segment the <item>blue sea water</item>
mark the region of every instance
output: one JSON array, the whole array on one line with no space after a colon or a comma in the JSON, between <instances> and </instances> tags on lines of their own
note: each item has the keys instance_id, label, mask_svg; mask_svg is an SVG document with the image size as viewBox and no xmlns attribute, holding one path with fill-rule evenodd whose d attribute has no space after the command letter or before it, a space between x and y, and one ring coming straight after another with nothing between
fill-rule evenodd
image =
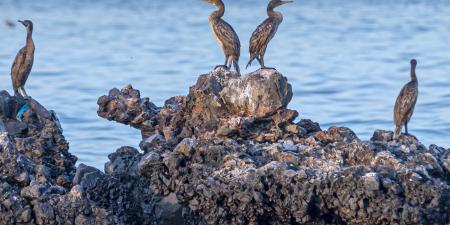
<instances>
[{"instance_id":1,"label":"blue sea water","mask_svg":"<svg viewBox=\"0 0 450 225\"><path fill-rule=\"evenodd\" d=\"M209 71L216 65L224 61L222 51L214 39L206 20L213 8L199 0L119 0L99 1L77 0L1 0L0 5L0 89L11 90L10 79L10 68L15 55L25 42L25 31L21 25L11 28L3 24L5 20L30 19L34 22L34 38L36 46L35 63L27 85L27 92L48 108L58 113L72 152L78 156L81 162L102 168L107 159L107 155L123 145L137 146L140 140L140 133L135 129L99 118L96 113L98 97L107 93L110 88L131 84L159 106L171 96L186 94L190 85L194 84L198 75ZM297 0L278 9L284 14L284 19L266 54L266 65L275 67L287 77L293 86L294 98L288 107L300 111L300 118L308 118L318 122L325 128L332 126L347 126L354 130L361 139L369 139L376 129L393 129L392 112L395 100L402 86L409 81L409 59L417 58L420 94L415 113L409 126L411 132L427 145L432 143L450 147L450 1L426 0ZM224 19L232 24L240 37L242 45L241 68L248 62L248 41L252 32L265 18L266 0L224 0L227 6ZM256 65L243 73L255 71Z\"/></svg>"}]
</instances>

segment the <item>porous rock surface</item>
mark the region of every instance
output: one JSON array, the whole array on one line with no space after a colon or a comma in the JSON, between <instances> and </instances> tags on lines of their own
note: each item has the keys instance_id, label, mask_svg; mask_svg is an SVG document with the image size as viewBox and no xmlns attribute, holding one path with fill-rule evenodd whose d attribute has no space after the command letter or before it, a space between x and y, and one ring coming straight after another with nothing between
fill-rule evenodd
<instances>
[{"instance_id":1,"label":"porous rock surface","mask_svg":"<svg viewBox=\"0 0 450 225\"><path fill-rule=\"evenodd\" d=\"M2 127L0 135L0 224L90 224L176 224L180 221L199 221L187 208L173 201L173 196L166 197L154 195L149 186L148 179L139 174L137 165L140 161L141 155L137 150L129 147L123 147L108 156L110 161L105 164L105 172L82 164L75 168L77 158L68 152L69 147L63 135L62 130L54 112L48 111L32 98L25 99L11 96L3 90L0 94L0 119ZM22 121L18 121L15 116L26 101L32 108L26 112ZM165 211L173 213L169 215Z\"/></svg>"},{"instance_id":2,"label":"porous rock surface","mask_svg":"<svg viewBox=\"0 0 450 225\"><path fill-rule=\"evenodd\" d=\"M170 98L162 108L152 107L138 110L152 115L148 120L133 126L141 129L144 137L141 147L145 152L138 166L141 175L148 178L154 194L166 196L175 194L179 202L187 206L209 224L448 224L450 213L450 150L433 145L427 148L412 135L402 135L399 140L393 140L393 132L377 130L370 141L361 141L352 130L344 127L332 127L323 132L317 123L304 119L297 123L293 122L299 113L286 108L292 97L291 87L283 76L274 70L261 70L243 77L220 68L208 74L201 75L186 97ZM126 93L137 91L128 86L119 93L114 89L115 95L104 96L99 99L99 115L109 119L127 117L148 99L130 98ZM111 111L104 105L115 104L116 100L127 106L120 111Z\"/></svg>"},{"instance_id":3,"label":"porous rock surface","mask_svg":"<svg viewBox=\"0 0 450 225\"><path fill-rule=\"evenodd\" d=\"M187 96L172 97L161 107L157 107L147 98L141 98L139 91L127 86L121 90L113 89L106 95L99 98L98 116L132 126L142 131L141 153L135 148L123 147L109 155L109 161L105 165L105 172L82 164L75 168L75 158L70 154L55 115L28 98L34 113L26 113L23 123L13 119L24 100L0 92L0 103L8 102L9 106L0 105L0 128L4 128L0 136L0 206L1 224L275 224L450 224L450 150L434 145L425 147L413 135L403 135L397 140L393 140L393 132L376 130L371 140L363 141L349 128L335 126L323 131L319 124L307 119L294 122L299 113L286 107L293 96L288 80L275 70L259 70L243 77L219 68L210 73L200 76L196 84L191 87Z\"/></svg>"},{"instance_id":4,"label":"porous rock surface","mask_svg":"<svg viewBox=\"0 0 450 225\"><path fill-rule=\"evenodd\" d=\"M128 86L121 90L112 89L109 94L99 98L98 102L99 108L98 113L101 117L130 125L141 130L144 138L144 143L161 139L173 147L184 138L194 137L207 140L217 136L228 137L240 140L274 141L283 138L284 129L291 129L294 133L298 132L298 127L287 128L284 124L290 123L299 115L296 111L285 108L292 97L292 89L286 78L274 70L265 70L242 77L235 73L226 71L221 67L210 73L201 75L195 85L190 88L189 93L186 97L182 96L174 97L166 101L164 106L159 108L150 103L148 98L140 98L139 92ZM158 135L159 138L155 140L154 135Z\"/></svg>"}]
</instances>

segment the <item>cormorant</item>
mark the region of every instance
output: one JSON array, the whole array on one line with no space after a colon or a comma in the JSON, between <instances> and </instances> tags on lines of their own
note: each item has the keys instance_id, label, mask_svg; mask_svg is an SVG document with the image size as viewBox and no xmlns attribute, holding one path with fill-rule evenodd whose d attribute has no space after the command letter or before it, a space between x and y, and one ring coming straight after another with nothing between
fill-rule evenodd
<instances>
[{"instance_id":1,"label":"cormorant","mask_svg":"<svg viewBox=\"0 0 450 225\"><path fill-rule=\"evenodd\" d=\"M260 64L262 69L268 68L264 64L264 55L266 51L267 46L269 42L274 36L277 31L278 27L283 20L283 15L279 12L275 12L273 9L284 4L288 3L292 3L294 1L282 0L271 0L268 5L267 9L267 13L269 17L261 24L257 28L253 33L251 37L249 46L250 55L250 59L246 67L247 68L249 67L254 59L257 59Z\"/></svg>"},{"instance_id":2,"label":"cormorant","mask_svg":"<svg viewBox=\"0 0 450 225\"><path fill-rule=\"evenodd\" d=\"M224 3L220 0L202 0L215 6L219 9L213 12L208 18L210 26L216 39L221 46L225 54L225 63L223 66L230 70L232 63L236 70L236 72L240 74L239 64L240 50L240 41L237 34L231 26L221 18L224 15L225 9Z\"/></svg>"},{"instance_id":3,"label":"cormorant","mask_svg":"<svg viewBox=\"0 0 450 225\"><path fill-rule=\"evenodd\" d=\"M407 125L411 118L417 101L418 95L418 82L415 71L417 63L416 59L412 59L410 63L411 65L411 70L410 75L412 80L404 86L401 91L396 101L394 111L394 122L396 127L394 137L396 140L400 135L404 124L405 128L406 134L408 134L408 130Z\"/></svg>"},{"instance_id":4,"label":"cormorant","mask_svg":"<svg viewBox=\"0 0 450 225\"><path fill-rule=\"evenodd\" d=\"M18 52L16 56L11 69L11 73L13 88L16 95L19 94L25 97L27 94L25 91L24 87L33 65L35 48L32 37L33 28L33 24L30 20L20 21L19 19L18 23L19 22L25 26L27 31L26 45Z\"/></svg>"}]
</instances>

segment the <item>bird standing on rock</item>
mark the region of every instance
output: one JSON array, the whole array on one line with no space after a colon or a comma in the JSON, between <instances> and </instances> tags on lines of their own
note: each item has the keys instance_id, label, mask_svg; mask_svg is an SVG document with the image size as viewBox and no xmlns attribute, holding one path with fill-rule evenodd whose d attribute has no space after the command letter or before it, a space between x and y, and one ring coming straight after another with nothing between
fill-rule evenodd
<instances>
[{"instance_id":1,"label":"bird standing on rock","mask_svg":"<svg viewBox=\"0 0 450 225\"><path fill-rule=\"evenodd\" d=\"M34 54L35 48L34 43L32 37L33 28L33 24L30 20L20 21L19 19L18 23L19 22L25 26L27 31L26 45L18 52L13 63L11 70L11 74L13 87L15 95L19 94L25 97L27 94L24 88L25 84L30 73L33 65L34 59Z\"/></svg>"},{"instance_id":2,"label":"bird standing on rock","mask_svg":"<svg viewBox=\"0 0 450 225\"><path fill-rule=\"evenodd\" d=\"M403 124L405 127L405 131L408 135L408 130L407 125L411 118L413 114L417 100L418 96L418 82L415 70L416 69L417 61L414 59L410 61L411 66L411 70L410 75L412 80L404 86L401 91L396 101L394 111L394 122L396 127L394 137L396 140L400 135L402 130Z\"/></svg>"},{"instance_id":3,"label":"bird standing on rock","mask_svg":"<svg viewBox=\"0 0 450 225\"><path fill-rule=\"evenodd\" d=\"M249 50L250 52L250 59L246 67L247 68L249 67L254 59L257 59L261 66L261 69L265 69L264 61L264 57L266 50L267 46L270 41L274 36L277 31L278 27L283 20L283 15L279 12L275 12L273 9L284 4L288 3L292 3L294 1L282 0L271 0L268 5L267 9L267 13L269 17L261 24L257 28L253 33L250 40Z\"/></svg>"},{"instance_id":4,"label":"bird standing on rock","mask_svg":"<svg viewBox=\"0 0 450 225\"><path fill-rule=\"evenodd\" d=\"M226 69L230 69L232 63L236 70L236 72L240 74L239 64L240 50L240 41L237 34L231 26L221 18L224 15L225 9L224 3L220 0L202 0L205 2L209 3L218 7L218 10L213 12L209 17L209 24L211 28L216 39L221 46L225 54L225 64L223 65Z\"/></svg>"}]
</instances>

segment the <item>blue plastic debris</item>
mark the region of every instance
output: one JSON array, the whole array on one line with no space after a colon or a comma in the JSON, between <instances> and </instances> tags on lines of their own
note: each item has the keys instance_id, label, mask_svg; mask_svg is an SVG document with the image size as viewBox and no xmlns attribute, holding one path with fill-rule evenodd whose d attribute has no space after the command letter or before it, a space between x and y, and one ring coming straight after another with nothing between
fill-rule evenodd
<instances>
[{"instance_id":1,"label":"blue plastic debris","mask_svg":"<svg viewBox=\"0 0 450 225\"><path fill-rule=\"evenodd\" d=\"M28 103L25 103L18 112L16 116L16 119L22 122L22 118L24 113L28 110L30 109L30 107Z\"/></svg>"}]
</instances>

